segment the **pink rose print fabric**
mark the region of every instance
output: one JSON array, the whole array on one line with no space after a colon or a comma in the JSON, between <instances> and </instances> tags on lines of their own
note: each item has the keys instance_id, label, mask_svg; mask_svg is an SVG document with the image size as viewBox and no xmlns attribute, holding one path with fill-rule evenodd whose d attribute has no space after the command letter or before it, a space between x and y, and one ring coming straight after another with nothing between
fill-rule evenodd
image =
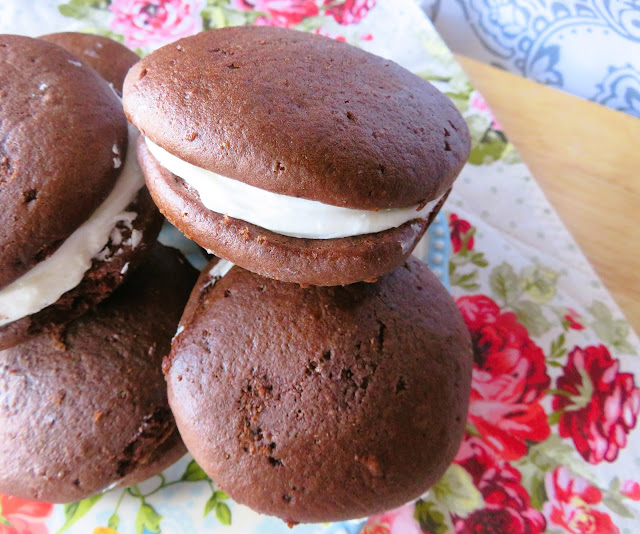
<instances>
[{"instance_id":1,"label":"pink rose print fabric","mask_svg":"<svg viewBox=\"0 0 640 534\"><path fill-rule=\"evenodd\" d=\"M114 16L110 26L113 31L123 35L125 43L130 48L137 48L147 46L159 46L196 33L202 30L202 19L199 13L204 6L204 0L113 0L109 7Z\"/></svg>"},{"instance_id":2,"label":"pink rose print fabric","mask_svg":"<svg viewBox=\"0 0 640 534\"><path fill-rule=\"evenodd\" d=\"M529 494L522 485L522 477L519 471L499 457L482 439L471 437L464 441L454 462L464 467L472 475L474 485L481 491L485 503L483 508L475 511L465 518L456 517L454 522L457 534L497 534L501 533L522 534L539 534L545 531L546 521L541 513L531 507Z\"/></svg>"},{"instance_id":3,"label":"pink rose print fabric","mask_svg":"<svg viewBox=\"0 0 640 534\"><path fill-rule=\"evenodd\" d=\"M527 330L519 323L515 314L510 312L501 312L497 304L487 296L479 295L471 297L461 297L456 301L472 336L475 358L469 414L469 418L488 445L496 451L499 456L506 460L513 460L524 456L527 451L527 442L539 442L546 439L550 432L546 414L539 403L549 386L550 379L546 372L544 354L529 336Z\"/></svg>"},{"instance_id":4,"label":"pink rose print fabric","mask_svg":"<svg viewBox=\"0 0 640 534\"><path fill-rule=\"evenodd\" d=\"M53 508L53 504L32 502L15 497L10 496L0 495L0 534L49 534L49 530L45 522L52 512Z\"/></svg>"},{"instance_id":5,"label":"pink rose print fabric","mask_svg":"<svg viewBox=\"0 0 640 534\"><path fill-rule=\"evenodd\" d=\"M255 24L262 25L269 25L285 27L291 27L301 23L304 18L318 15L319 11L315 2L311 0L232 0L232 6L238 9L247 10L253 10L267 13L270 17L269 18L262 16L257 18Z\"/></svg>"},{"instance_id":6,"label":"pink rose print fabric","mask_svg":"<svg viewBox=\"0 0 640 534\"><path fill-rule=\"evenodd\" d=\"M629 480L625 480L622 484L620 490L621 494L635 501L640 501L640 483L636 481Z\"/></svg>"},{"instance_id":7,"label":"pink rose print fabric","mask_svg":"<svg viewBox=\"0 0 640 534\"><path fill-rule=\"evenodd\" d=\"M327 6L326 12L334 17L335 20L340 24L345 25L356 24L360 22L376 4L376 0L348 0L344 2L337 2L334 0L324 0L324 5Z\"/></svg>"},{"instance_id":8,"label":"pink rose print fabric","mask_svg":"<svg viewBox=\"0 0 640 534\"><path fill-rule=\"evenodd\" d=\"M422 534L422 530L414 517L414 505L408 505L371 517L363 529L360 534L384 534L397 533L401 532L405 534Z\"/></svg>"},{"instance_id":9,"label":"pink rose print fabric","mask_svg":"<svg viewBox=\"0 0 640 534\"><path fill-rule=\"evenodd\" d=\"M562 466L555 469L553 473L546 476L545 487L549 500L544 506L545 513L553 524L562 527L571 534L619 534L619 529L614 525L610 516L606 513L597 510L593 507L602 501L602 492L583 478L573 476L567 467Z\"/></svg>"},{"instance_id":10,"label":"pink rose print fabric","mask_svg":"<svg viewBox=\"0 0 640 534\"><path fill-rule=\"evenodd\" d=\"M613 359L605 345L587 347L583 349L577 347L570 352L563 374L558 380L558 394L553 399L553 408L562 412L559 422L559 436L571 438L582 457L593 465L604 461L612 462L616 459L620 450L626 446L628 433L635 427L640 409L640 390L635 386L633 374L619 372L619 362Z\"/></svg>"},{"instance_id":11,"label":"pink rose print fabric","mask_svg":"<svg viewBox=\"0 0 640 534\"><path fill-rule=\"evenodd\" d=\"M467 250L473 250L474 243L474 239L473 235L469 235L471 228L471 224L467 221L458 217L455 213L451 213L449 217L449 223L450 237L453 250L454 253L458 253L463 247L463 238L466 238L466 246Z\"/></svg>"}]
</instances>

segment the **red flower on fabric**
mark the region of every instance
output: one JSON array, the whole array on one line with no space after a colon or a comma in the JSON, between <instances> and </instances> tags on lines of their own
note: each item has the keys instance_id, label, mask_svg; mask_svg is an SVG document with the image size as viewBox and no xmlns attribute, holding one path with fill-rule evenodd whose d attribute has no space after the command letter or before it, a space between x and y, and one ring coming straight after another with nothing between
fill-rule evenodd
<instances>
[{"instance_id":1,"label":"red flower on fabric","mask_svg":"<svg viewBox=\"0 0 640 534\"><path fill-rule=\"evenodd\" d=\"M563 322L566 326L568 328L576 330L584 330L585 327L577 320L580 319L580 314L575 310L569 307L567 311L563 318Z\"/></svg>"},{"instance_id":2,"label":"red flower on fabric","mask_svg":"<svg viewBox=\"0 0 640 534\"><path fill-rule=\"evenodd\" d=\"M231 6L237 9L244 10L253 10L268 13L271 18L260 17L255 21L256 25L265 25L285 27L291 27L300 23L304 18L308 17L317 16L319 13L316 3L312 0L232 0Z\"/></svg>"},{"instance_id":3,"label":"red flower on fabric","mask_svg":"<svg viewBox=\"0 0 640 534\"><path fill-rule=\"evenodd\" d=\"M367 522L367 523L361 532L361 534L391 534L389 528L386 524L382 523L371 523Z\"/></svg>"},{"instance_id":4,"label":"red flower on fabric","mask_svg":"<svg viewBox=\"0 0 640 534\"><path fill-rule=\"evenodd\" d=\"M108 8L115 15L110 25L112 30L123 35L127 46L133 48L165 44L186 36L192 35L202 30L202 21L200 12L204 5L204 0L113 0Z\"/></svg>"},{"instance_id":5,"label":"red flower on fabric","mask_svg":"<svg viewBox=\"0 0 640 534\"><path fill-rule=\"evenodd\" d=\"M459 218L455 213L451 213L449 217L449 221L450 237L454 253L458 253L462 248L462 237L471 230L472 226L468 221ZM467 242L467 250L472 250L474 245L474 238L472 235Z\"/></svg>"},{"instance_id":6,"label":"red flower on fabric","mask_svg":"<svg viewBox=\"0 0 640 534\"><path fill-rule=\"evenodd\" d=\"M631 480L627 480L622 483L620 493L625 496L631 499L636 501L640 501L640 483Z\"/></svg>"},{"instance_id":7,"label":"red flower on fabric","mask_svg":"<svg viewBox=\"0 0 640 534\"><path fill-rule=\"evenodd\" d=\"M411 503L402 507L369 517L363 529L359 534L422 534L422 531L417 521L414 517L415 505Z\"/></svg>"},{"instance_id":8,"label":"red flower on fabric","mask_svg":"<svg viewBox=\"0 0 640 534\"><path fill-rule=\"evenodd\" d=\"M481 493L485 502L484 508L475 511L465 518L453 517L457 534L504 534L538 534L544 532L546 525L545 518L541 513L530 506L530 496L522 485L520 472L495 454L483 441L475 437L466 437L454 461L468 471L475 485Z\"/></svg>"},{"instance_id":9,"label":"red flower on fabric","mask_svg":"<svg viewBox=\"0 0 640 534\"><path fill-rule=\"evenodd\" d=\"M603 345L582 348L576 347L570 353L562 375L557 382L557 388L564 394L554 395L553 408L562 412L559 421L559 433L562 438L570 437L583 458L594 465L604 461L612 462L617 458L619 450L626 446L628 433L635 427L640 409L640 389L635 387L633 374L619 372L619 361L612 358L607 348Z\"/></svg>"},{"instance_id":10,"label":"red flower on fabric","mask_svg":"<svg viewBox=\"0 0 640 534\"><path fill-rule=\"evenodd\" d=\"M548 388L550 379L546 372L545 359L541 349L531 340L525 327L519 323L515 314L510 312L501 313L497 304L485 295L460 297L456 302L471 334L474 351L474 363L469 411L469 418L485 441L505 460L515 460L527 453L527 441L542 442L549 436L550 430L545 412L539 402Z\"/></svg>"},{"instance_id":11,"label":"red flower on fabric","mask_svg":"<svg viewBox=\"0 0 640 534\"><path fill-rule=\"evenodd\" d=\"M360 22L376 4L376 0L347 0L343 2L336 2L336 0L324 0L324 5L327 6L326 13L332 15L339 24L344 25L356 24Z\"/></svg>"},{"instance_id":12,"label":"red flower on fabric","mask_svg":"<svg viewBox=\"0 0 640 534\"><path fill-rule=\"evenodd\" d=\"M16 497L0 495L0 516L11 526L8 526L0 522L0 534L48 534L49 531L45 523L46 519L51 515L53 508L52 504L27 501Z\"/></svg>"},{"instance_id":13,"label":"red flower on fabric","mask_svg":"<svg viewBox=\"0 0 640 534\"><path fill-rule=\"evenodd\" d=\"M600 503L602 496L600 490L593 486L586 480L580 477L574 477L569 469L564 466L559 466L551 473L546 474L545 487L549 501L544 503L544 511L551 522L562 527L572 534L619 534L619 529L613 523L609 515L594 509L590 506Z\"/></svg>"}]
</instances>

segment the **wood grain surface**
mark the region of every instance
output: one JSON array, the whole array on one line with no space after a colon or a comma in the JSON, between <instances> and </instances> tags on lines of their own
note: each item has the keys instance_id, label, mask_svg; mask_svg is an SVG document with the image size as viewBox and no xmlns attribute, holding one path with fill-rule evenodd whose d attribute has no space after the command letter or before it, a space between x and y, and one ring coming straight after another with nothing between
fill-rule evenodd
<instances>
[{"instance_id":1,"label":"wood grain surface","mask_svg":"<svg viewBox=\"0 0 640 534\"><path fill-rule=\"evenodd\" d=\"M636 333L640 333L640 120L557 90L536 83L462 56L457 57L473 84L484 96L511 141L515 145L553 206L625 314Z\"/></svg>"}]
</instances>

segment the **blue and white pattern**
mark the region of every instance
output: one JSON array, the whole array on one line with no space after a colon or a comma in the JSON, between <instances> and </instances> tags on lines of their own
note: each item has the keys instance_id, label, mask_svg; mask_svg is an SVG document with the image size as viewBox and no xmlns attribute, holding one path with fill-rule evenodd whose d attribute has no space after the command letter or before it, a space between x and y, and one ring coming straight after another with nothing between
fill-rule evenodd
<instances>
[{"instance_id":1,"label":"blue and white pattern","mask_svg":"<svg viewBox=\"0 0 640 534\"><path fill-rule=\"evenodd\" d=\"M422 8L435 22L437 28L453 50L623 112L640 117L640 0L570 0L566 1L540 0L418 0Z\"/></svg>"}]
</instances>

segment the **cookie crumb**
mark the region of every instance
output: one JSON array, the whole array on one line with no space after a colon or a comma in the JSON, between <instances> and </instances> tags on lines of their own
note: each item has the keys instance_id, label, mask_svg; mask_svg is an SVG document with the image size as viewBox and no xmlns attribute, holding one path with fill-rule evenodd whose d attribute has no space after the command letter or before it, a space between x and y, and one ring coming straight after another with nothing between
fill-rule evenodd
<instances>
[{"instance_id":1,"label":"cookie crumb","mask_svg":"<svg viewBox=\"0 0 640 534\"><path fill-rule=\"evenodd\" d=\"M383 476L383 472L377 459L374 455L368 455L362 458L356 455L355 460L363 464L367 469L372 476L376 478L380 478Z\"/></svg>"}]
</instances>

